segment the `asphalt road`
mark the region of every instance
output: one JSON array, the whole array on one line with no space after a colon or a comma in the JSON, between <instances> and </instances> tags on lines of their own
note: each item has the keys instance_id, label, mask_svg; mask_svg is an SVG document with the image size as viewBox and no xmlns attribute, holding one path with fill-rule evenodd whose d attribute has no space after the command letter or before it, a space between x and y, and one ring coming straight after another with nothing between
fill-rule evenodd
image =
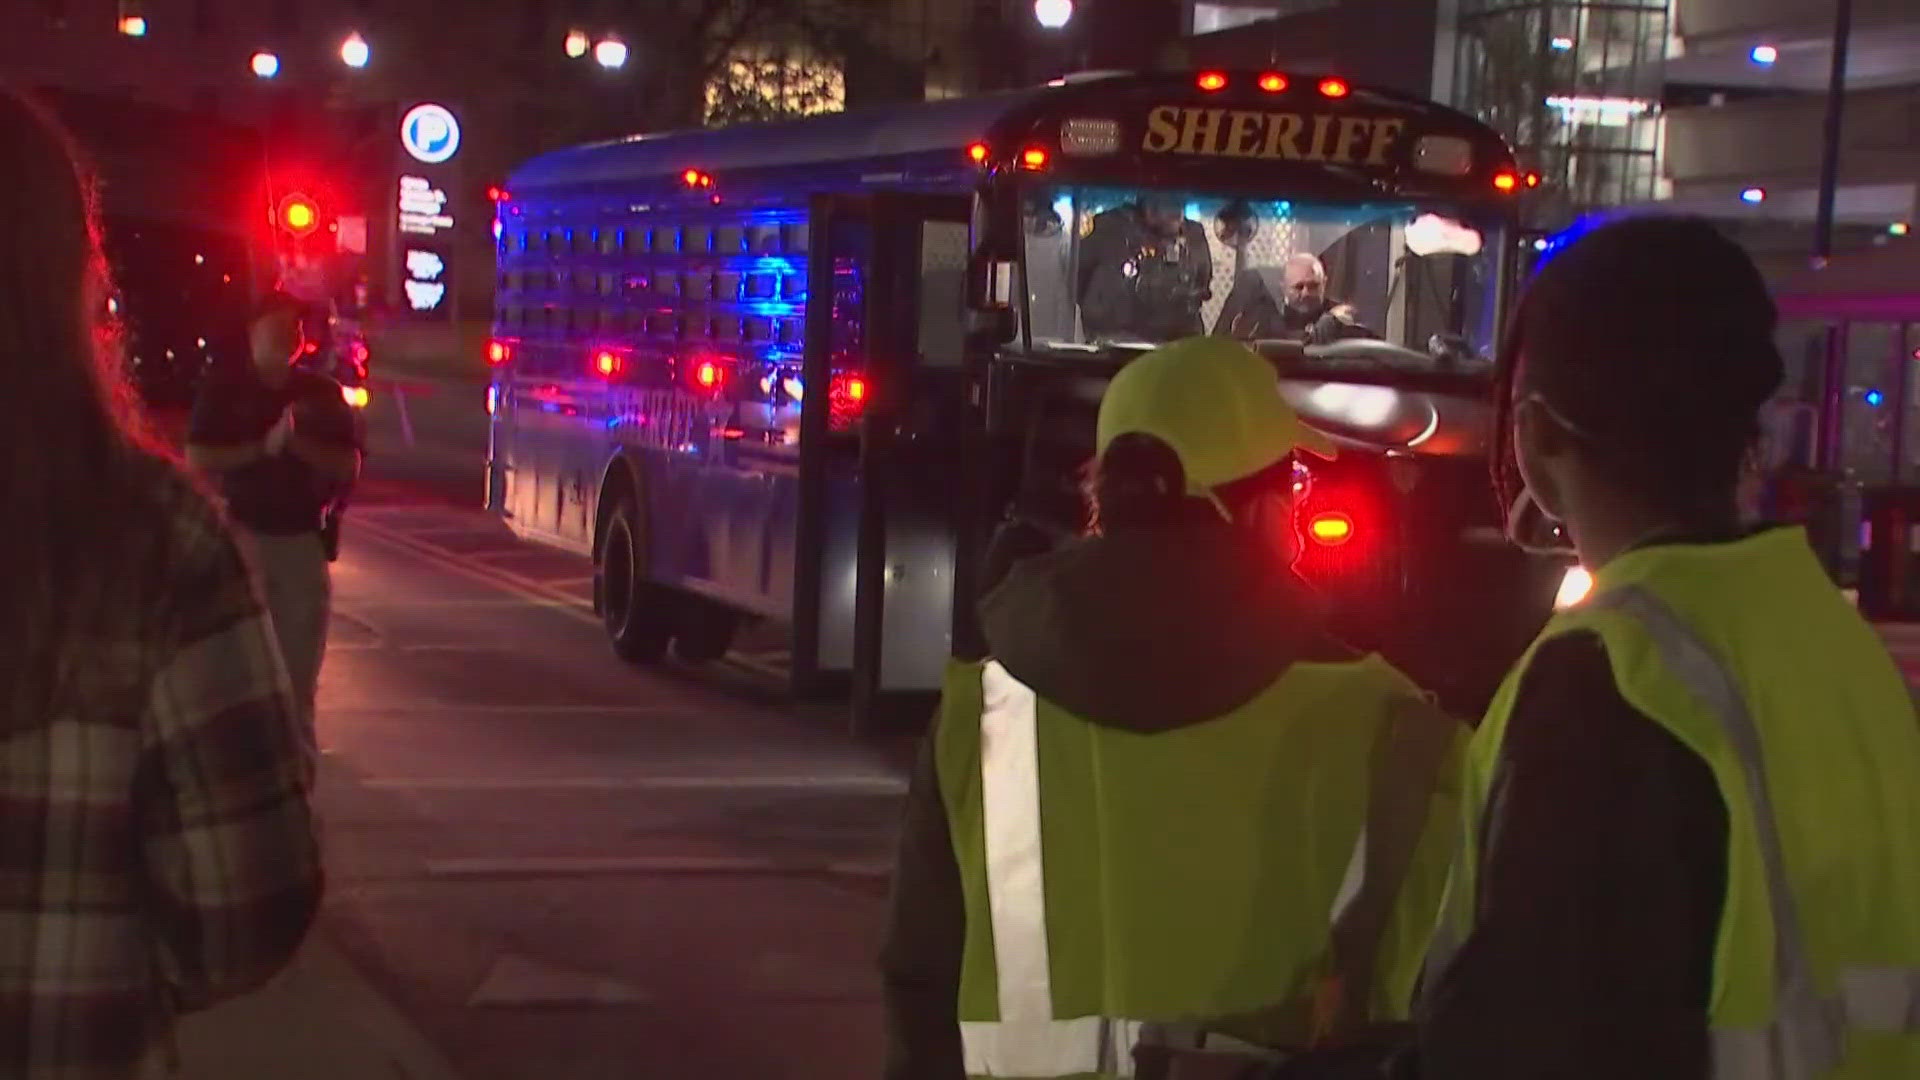
<instances>
[{"instance_id":1,"label":"asphalt road","mask_svg":"<svg viewBox=\"0 0 1920 1080\"><path fill-rule=\"evenodd\" d=\"M320 799L332 878L322 928L375 988L469 1080L666 1077L845 1078L877 1073L881 1039L874 964L902 778L901 747L861 745L843 735L830 711L798 714L741 671L635 671L612 656L587 605L589 568L578 559L519 544L477 510L485 424L462 415L458 388L441 387L410 404L411 445L376 394L366 490L348 522L318 713L324 760Z\"/></svg>"}]
</instances>

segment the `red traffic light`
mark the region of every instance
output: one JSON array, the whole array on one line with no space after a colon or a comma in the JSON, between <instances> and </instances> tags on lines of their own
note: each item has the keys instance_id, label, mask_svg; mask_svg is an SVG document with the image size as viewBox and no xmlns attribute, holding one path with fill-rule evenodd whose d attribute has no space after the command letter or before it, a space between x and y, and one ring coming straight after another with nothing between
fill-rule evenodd
<instances>
[{"instance_id":1,"label":"red traffic light","mask_svg":"<svg viewBox=\"0 0 1920 1080\"><path fill-rule=\"evenodd\" d=\"M320 214L317 204L304 194L294 193L286 196L280 202L276 220L281 227L297 237L303 237L317 230L320 223Z\"/></svg>"}]
</instances>

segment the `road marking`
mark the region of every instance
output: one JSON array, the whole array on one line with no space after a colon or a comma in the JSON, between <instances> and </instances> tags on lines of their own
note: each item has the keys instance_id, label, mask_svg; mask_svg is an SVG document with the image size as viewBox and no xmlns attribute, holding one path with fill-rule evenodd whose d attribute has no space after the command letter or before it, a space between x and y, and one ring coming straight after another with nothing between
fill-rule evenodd
<instances>
[{"instance_id":1,"label":"road marking","mask_svg":"<svg viewBox=\"0 0 1920 1080\"><path fill-rule=\"evenodd\" d=\"M517 791L612 791L616 790L755 791L803 790L892 795L905 794L908 785L904 778L880 775L804 776L687 776L655 775L651 776L461 777L371 777L360 780L362 787L375 790L504 792Z\"/></svg>"},{"instance_id":2,"label":"road marking","mask_svg":"<svg viewBox=\"0 0 1920 1080\"><path fill-rule=\"evenodd\" d=\"M472 608L476 609L495 608L510 609L528 607L578 607L578 602L555 599L515 598L499 598L379 599L344 598L336 603L334 611L350 613L363 610L378 611L398 611Z\"/></svg>"},{"instance_id":3,"label":"road marking","mask_svg":"<svg viewBox=\"0 0 1920 1080\"><path fill-rule=\"evenodd\" d=\"M598 627L602 622L592 611L589 602L547 587L536 581L497 567L476 565L460 559L445 549L417 540L389 527L368 522L361 522L361 533L370 539L407 552L447 570L529 599L558 602L551 610L580 622Z\"/></svg>"},{"instance_id":4,"label":"road marking","mask_svg":"<svg viewBox=\"0 0 1920 1080\"><path fill-rule=\"evenodd\" d=\"M556 857L501 857L428 859L425 865L427 874L436 877L533 877L674 874L741 874L804 873L820 869L819 864L808 865L760 857L702 856L560 856Z\"/></svg>"},{"instance_id":5,"label":"road marking","mask_svg":"<svg viewBox=\"0 0 1920 1080\"><path fill-rule=\"evenodd\" d=\"M468 1001L469 1007L518 1007L619 1006L647 1004L653 1000L652 996L613 979L552 964L533 958L507 954L497 959Z\"/></svg>"}]
</instances>

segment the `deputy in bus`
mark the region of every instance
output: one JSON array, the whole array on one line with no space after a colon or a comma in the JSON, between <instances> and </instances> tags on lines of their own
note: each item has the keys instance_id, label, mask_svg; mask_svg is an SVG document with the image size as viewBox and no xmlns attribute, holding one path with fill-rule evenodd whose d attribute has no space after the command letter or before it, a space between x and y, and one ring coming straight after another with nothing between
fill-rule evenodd
<instances>
[{"instance_id":1,"label":"deputy in bus","mask_svg":"<svg viewBox=\"0 0 1920 1080\"><path fill-rule=\"evenodd\" d=\"M1144 194L1137 202L1097 214L1082 247L1077 292L1085 335L1092 340L1133 340L1160 342L1204 333L1201 307L1211 296L1212 260L1204 226L1186 217L1180 199L1162 194Z\"/></svg>"},{"instance_id":2,"label":"deputy in bus","mask_svg":"<svg viewBox=\"0 0 1920 1080\"><path fill-rule=\"evenodd\" d=\"M1402 1016L1450 856L1454 791L1443 779L1465 733L1381 658L1352 652L1330 637L1306 587L1293 573L1296 452L1329 457L1334 448L1288 409L1268 363L1239 343L1201 336L1166 345L1126 366L1110 383L1098 413L1091 535L1018 562L981 604L985 658L950 666L940 711L913 778L883 959L890 1034L889 1080L1160 1075L1174 1057L1255 1064L1313 1039L1315 990L1334 984L1326 1019Z\"/></svg>"}]
</instances>

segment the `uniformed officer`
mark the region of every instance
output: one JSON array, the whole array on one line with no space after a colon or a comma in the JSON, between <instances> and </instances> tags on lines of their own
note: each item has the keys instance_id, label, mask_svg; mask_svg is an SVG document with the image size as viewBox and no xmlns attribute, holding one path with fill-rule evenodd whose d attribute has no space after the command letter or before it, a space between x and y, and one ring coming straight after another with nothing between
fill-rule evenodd
<instances>
[{"instance_id":1,"label":"uniformed officer","mask_svg":"<svg viewBox=\"0 0 1920 1080\"><path fill-rule=\"evenodd\" d=\"M1744 252L1701 220L1639 219L1595 230L1548 264L1525 296L1502 357L1497 396L1507 504L1536 506L1559 524L1596 580L1589 598L1548 625L1496 697L1468 752L1462 849L1423 991L1416 1055L1401 1070L1434 1080L1539 1077L1885 1078L1920 1076L1920 731L1905 681L1873 630L1841 595L1797 527L1743 528L1736 493L1740 473L1784 366L1774 344L1775 311L1762 278Z\"/></svg>"},{"instance_id":2,"label":"uniformed officer","mask_svg":"<svg viewBox=\"0 0 1920 1080\"><path fill-rule=\"evenodd\" d=\"M917 1080L983 1076L1034 1078L1137 1075L1184 1056L1257 1058L1311 1041L1315 992L1333 975L1349 1015L1396 1016L1412 984L1451 850L1451 788L1439 781L1463 731L1381 658L1351 653L1328 636L1305 588L1293 575L1295 452L1331 456L1328 440L1302 424L1280 396L1273 368L1241 344L1204 336L1167 345L1131 363L1112 381L1099 410L1093 535L1018 563L981 606L988 656L950 668L941 711L914 779L884 960L891 1031L888 1077Z\"/></svg>"}]
</instances>

